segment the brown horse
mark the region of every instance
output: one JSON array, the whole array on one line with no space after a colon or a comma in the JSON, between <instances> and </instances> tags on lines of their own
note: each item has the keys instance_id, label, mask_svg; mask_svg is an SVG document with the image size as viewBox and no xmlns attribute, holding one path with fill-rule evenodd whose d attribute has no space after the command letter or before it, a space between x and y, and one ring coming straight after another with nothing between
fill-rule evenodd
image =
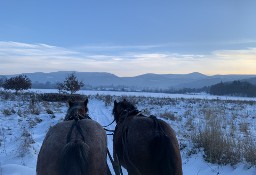
<instances>
[{"instance_id":1,"label":"brown horse","mask_svg":"<svg viewBox=\"0 0 256 175\"><path fill-rule=\"evenodd\" d=\"M36 171L37 171L37 175L107 175L107 139L105 130L103 129L101 125L94 121L86 118L88 109L87 106L88 100L82 102L69 102L69 108L64 122L61 122L52 127L48 132L44 140L38 156Z\"/></svg>"},{"instance_id":2,"label":"brown horse","mask_svg":"<svg viewBox=\"0 0 256 175\"><path fill-rule=\"evenodd\" d=\"M143 115L137 110L135 106L125 100L119 102L114 102L113 114L117 124L115 130L113 140L113 153L115 161L120 163L123 167L127 169L129 175L182 175L182 165L178 142L176 138L175 134L172 128L164 121L160 120L153 116L147 117Z\"/></svg>"}]
</instances>

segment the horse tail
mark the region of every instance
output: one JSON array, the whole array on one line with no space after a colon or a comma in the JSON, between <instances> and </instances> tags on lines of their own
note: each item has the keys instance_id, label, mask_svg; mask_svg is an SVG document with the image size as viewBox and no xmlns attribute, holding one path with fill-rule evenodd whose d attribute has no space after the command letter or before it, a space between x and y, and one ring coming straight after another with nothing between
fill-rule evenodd
<instances>
[{"instance_id":1,"label":"horse tail","mask_svg":"<svg viewBox=\"0 0 256 175\"><path fill-rule=\"evenodd\" d=\"M80 140L74 140L76 141L72 141L66 144L61 153L60 166L60 170L61 174L59 175L83 175L88 174L88 156L89 148L87 144Z\"/></svg>"},{"instance_id":2,"label":"horse tail","mask_svg":"<svg viewBox=\"0 0 256 175\"><path fill-rule=\"evenodd\" d=\"M175 141L170 140L174 138L168 136L164 130L164 124L159 121L156 117L153 117L156 129L156 134L152 142L152 147L153 159L155 160L156 164L156 170L158 174L165 175L181 175L182 173L180 169L179 168L180 158L177 152L179 148L175 146Z\"/></svg>"}]
</instances>

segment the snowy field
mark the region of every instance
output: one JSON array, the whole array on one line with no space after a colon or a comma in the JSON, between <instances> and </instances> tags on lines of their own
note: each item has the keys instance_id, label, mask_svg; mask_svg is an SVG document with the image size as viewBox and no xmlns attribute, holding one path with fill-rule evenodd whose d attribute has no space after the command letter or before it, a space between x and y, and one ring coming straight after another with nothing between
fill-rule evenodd
<instances>
[{"instance_id":1,"label":"snowy field","mask_svg":"<svg viewBox=\"0 0 256 175\"><path fill-rule=\"evenodd\" d=\"M118 92L96 91L79 91L80 94L89 95L89 115L96 121L103 125L109 124L113 119L112 112L113 104L113 100L119 100L125 97L135 103L139 110L143 111L147 115L151 114L155 115L169 123L176 132L180 143L183 165L183 175L256 175L256 167L252 165L244 157L240 163L222 166L204 161L204 151L194 148L191 139L196 129L206 123L206 116L215 115L222 118L222 128L228 132L232 130L233 136L242 139L250 134L255 144L256 134L256 98L222 97L212 96L205 94L193 95L171 94L142 93L136 92ZM42 102L28 98L23 96L18 98L13 95L8 96L1 94L0 100L0 175L36 175L35 171L37 156L46 133L50 127L63 120L67 109L67 104L58 102ZM37 93L54 92L58 92L53 90L29 90ZM112 153L112 136L108 136L108 147ZM108 129L114 129L115 124L112 124Z\"/></svg>"},{"instance_id":2,"label":"snowy field","mask_svg":"<svg viewBox=\"0 0 256 175\"><path fill-rule=\"evenodd\" d=\"M253 97L240 97L224 96L220 96L210 95L205 93L195 94L174 94L162 93L158 93L138 92L129 92L103 91L93 91L81 90L77 92L77 93L85 95L95 95L99 94L104 95L125 96L138 96L149 97L168 98L176 98L195 99L211 99L230 100L249 101L256 101L256 97L252 98ZM54 89L33 89L28 91L31 91L29 92L42 93L58 93L58 90Z\"/></svg>"}]
</instances>

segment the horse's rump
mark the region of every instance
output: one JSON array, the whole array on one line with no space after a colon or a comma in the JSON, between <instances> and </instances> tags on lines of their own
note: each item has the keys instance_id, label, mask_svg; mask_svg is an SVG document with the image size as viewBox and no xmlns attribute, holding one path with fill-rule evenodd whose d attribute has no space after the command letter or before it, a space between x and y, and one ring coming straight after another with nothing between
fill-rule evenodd
<instances>
[{"instance_id":1,"label":"horse's rump","mask_svg":"<svg viewBox=\"0 0 256 175\"><path fill-rule=\"evenodd\" d=\"M178 142L175 134L171 127L165 122L161 120L154 118L152 118L154 121L157 129L155 130L157 131L155 136L151 144L151 150L153 159L156 160L155 163L157 168L157 172L161 174L162 175L178 175L182 174L182 165L179 148Z\"/></svg>"},{"instance_id":2,"label":"horse's rump","mask_svg":"<svg viewBox=\"0 0 256 175\"><path fill-rule=\"evenodd\" d=\"M134 116L127 121L119 125L114 136L114 149L121 159L120 161L122 165L128 169L132 169L134 171L130 173L132 174L153 175L159 174L164 175L177 174L181 175L181 160L180 156L178 143L174 132L168 124L163 121L158 119L154 119L150 117L140 117ZM175 173L176 169L179 169L178 172Z\"/></svg>"},{"instance_id":3,"label":"horse's rump","mask_svg":"<svg viewBox=\"0 0 256 175\"><path fill-rule=\"evenodd\" d=\"M106 174L106 169L107 141L106 134L103 128L96 122L92 120L85 119L83 120L79 120L80 125L83 132L84 142L82 138L77 129L73 129L70 140L67 144L67 137L71 127L74 121L67 121L59 123L52 127L48 132L44 140L38 156L37 169L37 175L60 175L61 169L61 163L65 163L62 158L74 159L72 160L78 159L75 161L84 160L85 164L81 163L86 166L88 165L88 171L92 174ZM73 155L71 154L81 156L79 157L73 157L69 155ZM68 167L73 166L71 165L67 165ZM83 166L78 164L79 167ZM75 174L75 172L72 173Z\"/></svg>"}]
</instances>

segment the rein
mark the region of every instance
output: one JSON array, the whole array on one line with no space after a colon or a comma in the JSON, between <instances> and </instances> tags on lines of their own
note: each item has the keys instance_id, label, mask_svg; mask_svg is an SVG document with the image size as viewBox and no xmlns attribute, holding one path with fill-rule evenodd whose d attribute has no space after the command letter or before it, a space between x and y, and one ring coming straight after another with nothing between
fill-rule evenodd
<instances>
[{"instance_id":1,"label":"rein","mask_svg":"<svg viewBox=\"0 0 256 175\"><path fill-rule=\"evenodd\" d=\"M82 138L82 141L85 142L85 140L82 129L79 123L79 120L87 118L87 119L91 119L88 114L85 114L84 116L78 113L77 110L81 108L83 106L77 105L75 106L74 106L69 109L67 115L66 113L65 121L71 120L75 120L74 121L68 133L67 138L67 143L69 143L71 139L71 135L74 128L76 127L76 128L78 132ZM73 114L71 113L75 113L75 115Z\"/></svg>"},{"instance_id":2,"label":"rein","mask_svg":"<svg viewBox=\"0 0 256 175\"><path fill-rule=\"evenodd\" d=\"M81 135L83 143L84 141L85 143L85 140L82 129L80 125L78 120L74 120L74 121L71 127L67 136L67 143L69 143L71 139L71 135L74 128L75 126L76 128L77 129L79 134Z\"/></svg>"},{"instance_id":3,"label":"rein","mask_svg":"<svg viewBox=\"0 0 256 175\"><path fill-rule=\"evenodd\" d=\"M114 119L110 124L103 126L101 127L103 127L105 131L112 132L111 134L106 134L109 135L113 135L113 134L115 130L111 130L106 128L107 127L114 123L116 120Z\"/></svg>"},{"instance_id":4,"label":"rein","mask_svg":"<svg viewBox=\"0 0 256 175\"><path fill-rule=\"evenodd\" d=\"M109 124L102 127L107 127L113 124L116 120L115 119Z\"/></svg>"}]
</instances>

